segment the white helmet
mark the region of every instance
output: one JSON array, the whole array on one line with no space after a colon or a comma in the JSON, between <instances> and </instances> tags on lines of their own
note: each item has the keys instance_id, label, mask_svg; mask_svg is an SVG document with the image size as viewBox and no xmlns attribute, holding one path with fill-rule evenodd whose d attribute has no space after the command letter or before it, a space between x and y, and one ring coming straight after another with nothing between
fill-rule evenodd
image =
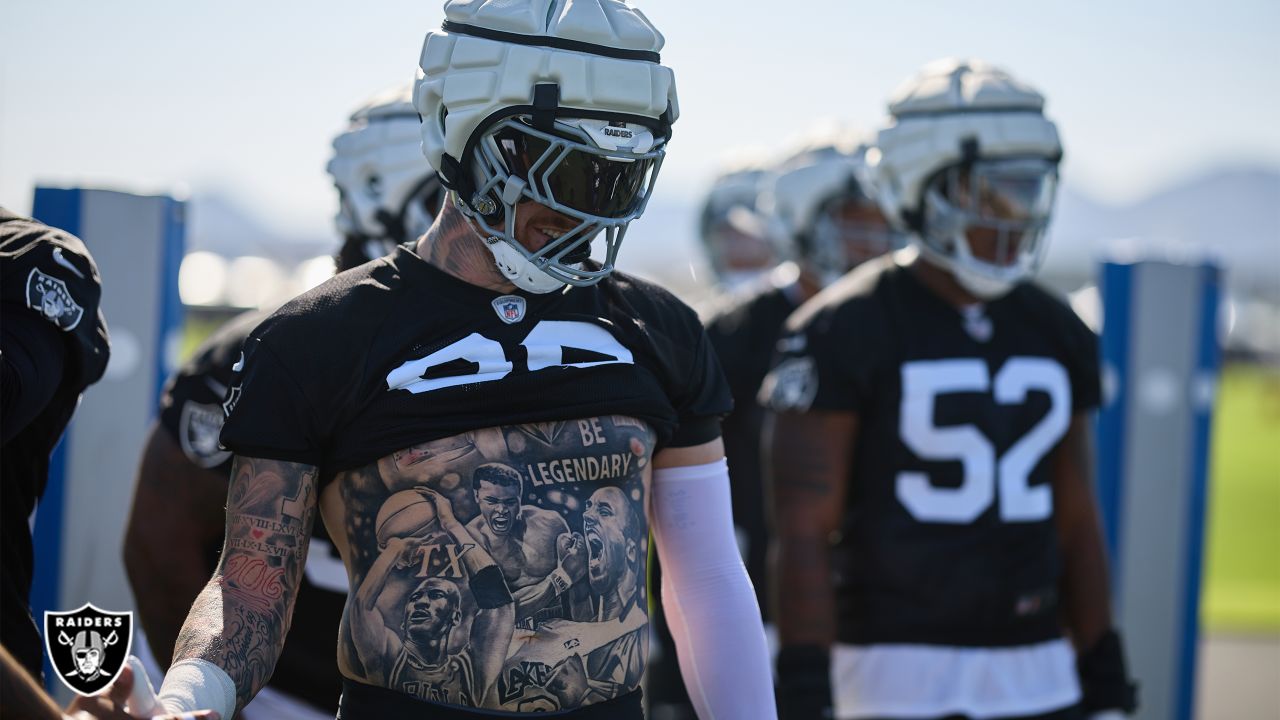
<instances>
[{"instance_id":1,"label":"white helmet","mask_svg":"<svg viewBox=\"0 0 1280 720\"><path fill-rule=\"evenodd\" d=\"M480 232L503 274L519 287L532 292L549 292L567 284L591 286L611 272L627 224L641 215L650 195L678 109L672 70L659 63L663 37L641 12L619 0L448 0L442 29L426 34L413 101L422 118L422 149L461 209ZM527 199L577 221L577 225L533 253L515 238L516 206ZM600 268L586 266L592 238L603 230L608 243Z\"/></svg>"},{"instance_id":2,"label":"white helmet","mask_svg":"<svg viewBox=\"0 0 1280 720\"><path fill-rule=\"evenodd\" d=\"M1051 211L1062 147L1055 124L1043 116L1044 96L1000 69L978 60L946 59L931 63L894 93L889 104L890 124L881 131L868 159L875 172L880 203L889 219L904 229L926 257L947 268L965 288L980 298L996 298L1036 271L1046 246L1043 239Z\"/></svg>"},{"instance_id":3,"label":"white helmet","mask_svg":"<svg viewBox=\"0 0 1280 720\"><path fill-rule=\"evenodd\" d=\"M861 262L894 249L896 235L880 213L866 163L868 145L863 134L845 129L838 132L813 136L779 165L761 201L761 206L772 218L771 228L779 245L792 248L792 254L825 284L832 282Z\"/></svg>"},{"instance_id":4,"label":"white helmet","mask_svg":"<svg viewBox=\"0 0 1280 720\"><path fill-rule=\"evenodd\" d=\"M347 129L333 139L334 155L326 167L339 192L339 210L335 218L337 228L350 244L357 244L366 260L379 257L389 251L393 245L416 238L426 231L440 207L442 191L435 172L421 156L418 115L412 104L412 88L407 86L376 94L352 114Z\"/></svg>"},{"instance_id":5,"label":"white helmet","mask_svg":"<svg viewBox=\"0 0 1280 720\"><path fill-rule=\"evenodd\" d=\"M706 196L699 219L699 237L711 268L721 286L729 290L746 285L760 277L784 259L768 227L768 219L759 212L759 201L763 185L770 173L767 159L750 151L738 151L734 153L736 162L726 166L716 178Z\"/></svg>"}]
</instances>

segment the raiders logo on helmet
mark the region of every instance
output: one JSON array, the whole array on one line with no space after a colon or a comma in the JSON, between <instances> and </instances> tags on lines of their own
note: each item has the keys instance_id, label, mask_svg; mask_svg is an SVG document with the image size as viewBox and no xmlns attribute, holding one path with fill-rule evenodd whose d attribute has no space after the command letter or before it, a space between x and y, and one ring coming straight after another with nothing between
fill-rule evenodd
<instances>
[{"instance_id":1,"label":"raiders logo on helmet","mask_svg":"<svg viewBox=\"0 0 1280 720\"><path fill-rule=\"evenodd\" d=\"M79 695L90 696L99 693L118 677L131 651L133 612L109 612L87 603L76 610L61 612L46 611L44 617L44 633L46 648L55 673L68 688Z\"/></svg>"},{"instance_id":2,"label":"raiders logo on helmet","mask_svg":"<svg viewBox=\"0 0 1280 720\"><path fill-rule=\"evenodd\" d=\"M184 453L192 462L200 467L208 469L216 467L224 462L231 456L231 452L220 447L219 436L225 417L221 405L188 402L183 405L179 421L179 442Z\"/></svg>"},{"instance_id":3,"label":"raiders logo on helmet","mask_svg":"<svg viewBox=\"0 0 1280 720\"><path fill-rule=\"evenodd\" d=\"M41 271L37 268L33 268L28 276L26 292L28 306L42 315L60 329L68 332L74 329L83 318L84 308L75 302L65 282Z\"/></svg>"}]
</instances>

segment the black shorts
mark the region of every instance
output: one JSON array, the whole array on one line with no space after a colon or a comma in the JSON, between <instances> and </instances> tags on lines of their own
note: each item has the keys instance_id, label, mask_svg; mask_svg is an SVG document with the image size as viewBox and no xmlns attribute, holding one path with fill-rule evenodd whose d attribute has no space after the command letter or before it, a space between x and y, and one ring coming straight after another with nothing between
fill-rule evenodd
<instances>
[{"instance_id":1,"label":"black shorts","mask_svg":"<svg viewBox=\"0 0 1280 720\"><path fill-rule=\"evenodd\" d=\"M503 718L563 718L567 720L644 720L640 690L603 702L577 709L554 712L526 713L509 713L428 702L397 691L361 683L344 678L337 720L467 720Z\"/></svg>"}]
</instances>

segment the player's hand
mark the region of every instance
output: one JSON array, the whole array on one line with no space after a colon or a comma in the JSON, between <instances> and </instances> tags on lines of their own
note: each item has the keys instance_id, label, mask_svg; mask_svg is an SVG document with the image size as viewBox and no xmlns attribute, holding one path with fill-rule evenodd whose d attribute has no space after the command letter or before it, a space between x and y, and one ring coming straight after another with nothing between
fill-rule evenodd
<instances>
[{"instance_id":1,"label":"player's hand","mask_svg":"<svg viewBox=\"0 0 1280 720\"><path fill-rule=\"evenodd\" d=\"M414 489L425 498L432 503L436 511L437 518L442 527L458 523L454 515L452 505L448 498L434 490L423 486L417 486Z\"/></svg>"},{"instance_id":2,"label":"player's hand","mask_svg":"<svg viewBox=\"0 0 1280 720\"><path fill-rule=\"evenodd\" d=\"M168 713L155 697L153 689L145 678L135 686L135 665L131 663L125 666L115 681L100 694L90 697L79 696L69 704L63 717L68 720L220 720L220 715L212 710L204 710L191 713ZM150 703L135 698L145 698L149 695Z\"/></svg>"},{"instance_id":3,"label":"player's hand","mask_svg":"<svg viewBox=\"0 0 1280 720\"><path fill-rule=\"evenodd\" d=\"M394 568L398 570L403 570L413 565L414 561L413 557L417 549L417 545L405 537L395 536L388 539L384 547L383 552L392 553L392 557L395 557Z\"/></svg>"},{"instance_id":4,"label":"player's hand","mask_svg":"<svg viewBox=\"0 0 1280 720\"><path fill-rule=\"evenodd\" d=\"M565 532L558 535L556 543L558 564L574 584L580 581L585 575L588 560L585 540L581 534Z\"/></svg>"}]
</instances>

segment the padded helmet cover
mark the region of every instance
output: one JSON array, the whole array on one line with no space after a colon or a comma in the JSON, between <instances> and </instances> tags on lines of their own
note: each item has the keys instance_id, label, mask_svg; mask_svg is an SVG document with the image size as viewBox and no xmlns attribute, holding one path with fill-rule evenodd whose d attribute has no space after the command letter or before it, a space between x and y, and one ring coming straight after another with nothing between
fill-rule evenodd
<instances>
[{"instance_id":1,"label":"padded helmet cover","mask_svg":"<svg viewBox=\"0 0 1280 720\"><path fill-rule=\"evenodd\" d=\"M443 160L446 156L467 166L464 151L475 132L492 114L508 108L533 104L535 84L557 84L560 110L574 109L634 116L656 121L666 113L668 123L679 115L673 71L655 60L665 38L640 11L619 0L450 0L445 5L446 29L427 33L422 50L418 77L414 90L414 104L422 118L422 151L448 184L452 181ZM486 34L510 33L520 37L518 42L480 37L471 28Z\"/></svg>"},{"instance_id":2,"label":"padded helmet cover","mask_svg":"<svg viewBox=\"0 0 1280 720\"><path fill-rule=\"evenodd\" d=\"M351 114L348 127L333 140L334 154L326 168L341 192L343 204L334 220L338 229L344 236L387 237L392 233L383 220L388 217L400 217L410 196L436 173L421 157L418 113L412 103L412 87L408 85L376 94Z\"/></svg>"},{"instance_id":3,"label":"padded helmet cover","mask_svg":"<svg viewBox=\"0 0 1280 720\"><path fill-rule=\"evenodd\" d=\"M921 210L925 184L939 171L968 159L989 159L1013 157L1039 157L1057 161L1062 157L1062 146L1055 124L1043 116L1044 96L998 67L979 60L950 58L932 62L895 91L889 100L890 121L878 134L877 147L868 153L868 163L873 167L880 203L887 218L905 230L916 230L914 219ZM976 153L976 157L965 158L967 152Z\"/></svg>"}]
</instances>

